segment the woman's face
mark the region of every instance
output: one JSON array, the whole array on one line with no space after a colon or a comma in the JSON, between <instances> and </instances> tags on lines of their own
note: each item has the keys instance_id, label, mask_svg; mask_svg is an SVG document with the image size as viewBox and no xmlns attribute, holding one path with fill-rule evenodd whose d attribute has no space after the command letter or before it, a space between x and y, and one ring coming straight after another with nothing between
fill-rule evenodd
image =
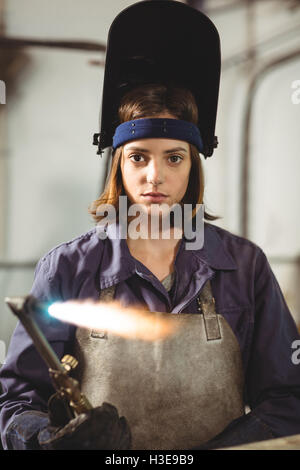
<instances>
[{"instance_id":1,"label":"woman's face","mask_svg":"<svg viewBox=\"0 0 300 470\"><path fill-rule=\"evenodd\" d=\"M123 183L127 196L132 203L145 205L147 213L150 213L151 204L160 204L164 203L170 206L181 201L187 189L191 165L190 147L187 142L178 140L161 138L149 138L132 141L124 145L121 163L121 167Z\"/></svg>"}]
</instances>

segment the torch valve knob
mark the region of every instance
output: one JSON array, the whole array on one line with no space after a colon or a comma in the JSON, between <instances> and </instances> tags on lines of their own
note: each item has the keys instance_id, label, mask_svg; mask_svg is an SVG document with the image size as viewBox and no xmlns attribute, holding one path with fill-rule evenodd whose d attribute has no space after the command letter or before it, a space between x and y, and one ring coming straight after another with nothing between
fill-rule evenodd
<instances>
[{"instance_id":1,"label":"torch valve knob","mask_svg":"<svg viewBox=\"0 0 300 470\"><path fill-rule=\"evenodd\" d=\"M64 367L65 368L67 372L69 372L77 367L78 363L77 359L70 355L66 355L62 358L61 362Z\"/></svg>"}]
</instances>

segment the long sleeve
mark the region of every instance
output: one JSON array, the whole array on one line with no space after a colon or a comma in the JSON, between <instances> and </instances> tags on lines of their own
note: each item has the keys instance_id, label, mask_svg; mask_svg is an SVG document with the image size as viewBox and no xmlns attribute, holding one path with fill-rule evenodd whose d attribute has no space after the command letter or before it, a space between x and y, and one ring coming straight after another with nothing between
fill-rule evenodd
<instances>
[{"instance_id":1,"label":"long sleeve","mask_svg":"<svg viewBox=\"0 0 300 470\"><path fill-rule=\"evenodd\" d=\"M293 344L295 340L299 341L299 334L294 321L289 311L277 281L263 252L259 251L256 264L254 289L255 307L255 313L253 324L252 340L250 346L250 357L248 368L245 372L246 386L246 398L251 410L248 414L233 421L218 436L196 449L210 449L231 446L285 436L300 434L300 365L293 358Z\"/></svg>"},{"instance_id":2,"label":"long sleeve","mask_svg":"<svg viewBox=\"0 0 300 470\"><path fill-rule=\"evenodd\" d=\"M257 263L255 290L255 319L250 361L247 373L247 388L249 405L254 411L258 419L271 429L275 437L285 436L300 433L300 366L292 360L293 352L293 344L300 336L294 321L289 311L278 283L263 253Z\"/></svg>"},{"instance_id":3,"label":"long sleeve","mask_svg":"<svg viewBox=\"0 0 300 470\"><path fill-rule=\"evenodd\" d=\"M21 421L21 427L24 428L24 421L21 415L27 411L29 435L31 430L33 434L39 427L45 426L45 414L47 410L47 402L50 396L54 391L46 365L41 358L33 345L30 338L19 321L12 336L5 363L1 369L0 374L2 393L0 400L0 422L2 443L4 448L9 447L6 436L7 428L16 435L13 420L18 417L17 421ZM44 324L41 318L39 325L56 353L60 358L70 350L71 346L72 329L66 325L52 320L50 324ZM35 274L35 278L31 293L37 298L44 301L58 300L60 295L55 283L49 276L48 260L44 258L38 263ZM34 411L33 416L29 418L28 411Z\"/></svg>"}]
</instances>

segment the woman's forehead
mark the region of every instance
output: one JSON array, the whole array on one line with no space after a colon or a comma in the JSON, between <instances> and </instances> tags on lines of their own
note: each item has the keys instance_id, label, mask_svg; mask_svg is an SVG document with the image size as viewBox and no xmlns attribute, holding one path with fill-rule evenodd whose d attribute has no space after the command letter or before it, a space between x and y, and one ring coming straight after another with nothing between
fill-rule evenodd
<instances>
[{"instance_id":1,"label":"woman's forehead","mask_svg":"<svg viewBox=\"0 0 300 470\"><path fill-rule=\"evenodd\" d=\"M124 144L124 152L132 151L155 152L168 153L172 151L178 151L189 152L189 142L174 139L160 138L146 138L134 140Z\"/></svg>"}]
</instances>

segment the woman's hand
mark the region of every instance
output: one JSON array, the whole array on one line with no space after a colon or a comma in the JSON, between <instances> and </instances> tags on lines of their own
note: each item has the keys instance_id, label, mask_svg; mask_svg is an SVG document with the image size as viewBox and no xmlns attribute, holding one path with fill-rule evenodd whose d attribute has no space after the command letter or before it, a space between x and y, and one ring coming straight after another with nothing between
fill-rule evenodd
<instances>
[{"instance_id":1,"label":"woman's hand","mask_svg":"<svg viewBox=\"0 0 300 470\"><path fill-rule=\"evenodd\" d=\"M125 418L119 416L117 409L112 405L104 402L100 407L94 408L86 413L81 414L72 420L62 428L55 427L50 425L40 431L38 438L39 444L42 449L49 450L78 450L123 450L130 449L131 445L131 434L129 426Z\"/></svg>"}]
</instances>

